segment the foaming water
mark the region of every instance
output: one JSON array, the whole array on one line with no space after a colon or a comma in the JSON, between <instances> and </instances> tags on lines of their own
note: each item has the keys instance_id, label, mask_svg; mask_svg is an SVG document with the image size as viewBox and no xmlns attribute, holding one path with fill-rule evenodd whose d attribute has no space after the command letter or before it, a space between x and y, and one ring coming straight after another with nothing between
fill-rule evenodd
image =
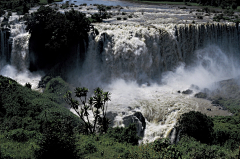
<instances>
[{"instance_id":1,"label":"foaming water","mask_svg":"<svg viewBox=\"0 0 240 159\"><path fill-rule=\"evenodd\" d=\"M15 80L20 84L24 86L26 83L30 83L32 85L32 89L37 90L38 90L38 83L41 79L41 73L32 73L27 70L21 71L20 71L13 66L11 65L7 65L3 67L0 71L0 75L1 75L11 78Z\"/></svg>"},{"instance_id":2,"label":"foaming water","mask_svg":"<svg viewBox=\"0 0 240 159\"><path fill-rule=\"evenodd\" d=\"M95 26L99 30L100 34L96 36L90 33L89 44L86 58L83 64L82 70L79 70L79 79L82 86L92 89L98 86L102 87L106 91L112 92L111 101L108 105L108 111L117 114L112 120L113 126L126 126L123 120L137 112L141 112L146 120L146 126L143 137L142 143L151 142L158 138L169 137L175 142L177 133L174 127L179 118L182 114L193 110L202 112L210 116L219 115L230 115L230 113L213 106L209 100L195 98L194 94L199 92L206 88L213 90L217 87L216 82L235 77L240 75L239 48L237 33L236 27L229 25L191 25L187 26L179 25L155 25L150 27L135 25L116 25L100 24ZM177 93L186 90L191 89L194 93L188 94ZM217 31L216 35L213 31ZM225 27L230 29L226 30ZM206 110L211 109L211 111Z\"/></svg>"},{"instance_id":3,"label":"foaming water","mask_svg":"<svg viewBox=\"0 0 240 159\"><path fill-rule=\"evenodd\" d=\"M215 82L232 78L237 77L240 73L240 64L235 60L233 59L236 57L227 56L219 47L215 45L210 45L212 46L207 46L206 48L202 49L196 51L195 54L196 57L193 64L186 66L182 63L175 71L167 72L163 73L165 74L162 79L162 82L166 84L170 84L174 87L179 87L179 89L188 87L192 84L198 86L200 90L206 88L211 89L215 89Z\"/></svg>"},{"instance_id":4,"label":"foaming water","mask_svg":"<svg viewBox=\"0 0 240 159\"><path fill-rule=\"evenodd\" d=\"M201 50L196 51L197 61L190 69L185 67L184 65L180 65L175 71L165 73L162 78L162 84L147 83L145 84L139 85L136 81L128 82L122 79L116 80L106 87L105 89L110 91L112 93L111 100L108 107L108 111L117 112L118 116L114 120L114 126L124 126L123 121L124 117L134 114L134 112L141 112L147 121L147 123L142 142L151 142L158 138L169 137L174 141L176 137L176 133L174 129L174 126L179 118L182 114L191 111L199 111L211 116L218 115L230 115L231 113L227 111L220 110L216 107L212 106L210 101L203 99L194 98L194 94L205 88L212 90L216 87L215 82L235 77L239 74L239 65L233 63L232 57L228 57L216 46L209 46ZM177 92L182 91L189 89L191 89L194 93L187 95ZM207 111L207 109L211 109L213 111ZM196 85L193 88L192 85Z\"/></svg>"},{"instance_id":5,"label":"foaming water","mask_svg":"<svg viewBox=\"0 0 240 159\"><path fill-rule=\"evenodd\" d=\"M0 68L0 74L4 76L9 77L15 80L22 85L26 85L24 84L29 83L32 85L32 89L38 90L38 83L41 79L41 77L42 73L32 73L28 70L29 64L29 42L30 34L24 30L26 26L22 23L17 23L12 25L11 26L11 34L10 38L8 42L11 41L12 47L11 45L12 50L10 54L10 63L7 64L7 62L4 56L3 56L1 60L1 64L3 64ZM0 45L4 46L3 44Z\"/></svg>"}]
</instances>

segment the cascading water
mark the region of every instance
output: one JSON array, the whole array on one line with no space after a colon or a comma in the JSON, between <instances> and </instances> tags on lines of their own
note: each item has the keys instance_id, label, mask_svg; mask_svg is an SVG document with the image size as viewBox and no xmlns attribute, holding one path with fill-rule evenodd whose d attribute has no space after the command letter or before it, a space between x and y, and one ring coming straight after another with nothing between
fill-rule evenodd
<instances>
[{"instance_id":1,"label":"cascading water","mask_svg":"<svg viewBox=\"0 0 240 159\"><path fill-rule=\"evenodd\" d=\"M18 69L20 71L24 71L28 69L29 65L29 51L28 49L30 34L25 31L25 25L20 23L20 24L11 25L11 37L13 42L12 46L11 59L11 65Z\"/></svg>"},{"instance_id":2,"label":"cascading water","mask_svg":"<svg viewBox=\"0 0 240 159\"><path fill-rule=\"evenodd\" d=\"M240 54L239 32L238 27L230 24L197 24L193 25L159 24L149 24L148 26L127 24L109 24L94 24L100 34L96 36L92 33L89 33L89 38L88 49L83 63L77 66L75 71L79 76L79 83L83 86L92 89L100 86L112 93L111 101L108 106L108 111L112 113L112 118L113 126L126 126L129 115L132 121L140 120L136 123L138 128L139 134L143 134L143 142L153 141L158 138L171 136L173 142L177 140L174 126L181 115L192 110L200 111L209 115L229 115L228 111L219 110L217 107L212 107L211 102L207 100L194 98L193 94L187 95L177 92L191 88L194 94L204 88L212 89L215 87L214 82L225 79L228 79L240 74L239 68L240 62L239 56ZM24 31L24 24L18 23L11 26L12 51L11 52L10 62L7 66L1 62L4 66L0 71L0 74L11 77L15 79L22 84L29 82L33 84L33 88L37 88L37 83L41 76L32 74L28 72L29 56L28 44L30 35ZM6 45L2 43L6 40L3 33L1 32L1 59L6 59L2 57L7 52L3 49ZM139 111L147 121L144 123L134 114ZM81 46L78 46L76 60L83 62L80 59ZM206 111L209 107L213 111Z\"/></svg>"},{"instance_id":3,"label":"cascading water","mask_svg":"<svg viewBox=\"0 0 240 159\"><path fill-rule=\"evenodd\" d=\"M212 106L210 101L207 100L194 98L194 94L206 88L211 89L215 88L214 82L221 80L232 78L240 74L239 68L240 62L239 32L236 26L231 24L181 25L168 24L162 25L144 26L140 26L120 24L116 25L109 24L98 24L94 26L99 30L100 34L96 37L90 33L87 56L83 64L83 68L79 71L80 81L81 85L93 88L100 85L112 93L111 101L108 107L108 111L118 114L113 119L114 126L123 126L127 116L131 116L136 112L141 112L146 120L146 127L144 133L143 142L153 141L158 138L171 136L172 141L175 141L177 132L174 132L174 126L181 115L192 110L199 111L212 116L217 115L230 115L229 111L224 111ZM190 88L193 90L193 94L188 95L177 93ZM210 109L213 111L206 111Z\"/></svg>"},{"instance_id":4,"label":"cascading water","mask_svg":"<svg viewBox=\"0 0 240 159\"><path fill-rule=\"evenodd\" d=\"M29 33L25 31L25 26L23 23L19 23L15 22L14 24L10 25L11 26L10 31L10 36L8 41L6 43L6 37L1 37L1 48L3 49L8 47L10 47L6 45L11 45L11 51L8 56L10 56L7 58L3 56L6 54L3 50L2 52L1 59L1 63L2 67L0 69L0 74L14 79L21 84L24 85L28 82L32 84L32 89L37 89L38 83L42 77L38 74L33 74L28 71L29 63L29 52L28 48L30 35ZM10 49L6 49L5 50L9 50Z\"/></svg>"}]
</instances>

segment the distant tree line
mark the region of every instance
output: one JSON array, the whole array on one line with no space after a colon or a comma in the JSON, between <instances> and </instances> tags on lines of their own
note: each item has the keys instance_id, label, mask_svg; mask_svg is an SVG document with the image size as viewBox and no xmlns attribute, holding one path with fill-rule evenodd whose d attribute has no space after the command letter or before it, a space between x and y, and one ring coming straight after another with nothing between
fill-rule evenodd
<instances>
[{"instance_id":1,"label":"distant tree line","mask_svg":"<svg viewBox=\"0 0 240 159\"><path fill-rule=\"evenodd\" d=\"M28 13L29 9L34 6L40 2L40 0L10 0L12 1L2 0L4 1L0 1L0 12L3 12L3 10L8 10L13 12L17 12L19 14L23 14Z\"/></svg>"}]
</instances>

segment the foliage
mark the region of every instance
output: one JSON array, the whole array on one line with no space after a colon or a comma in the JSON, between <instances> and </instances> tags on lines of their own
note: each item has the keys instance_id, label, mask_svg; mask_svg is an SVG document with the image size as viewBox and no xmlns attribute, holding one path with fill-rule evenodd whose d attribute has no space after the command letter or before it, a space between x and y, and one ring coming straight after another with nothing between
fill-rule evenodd
<instances>
[{"instance_id":1,"label":"foliage","mask_svg":"<svg viewBox=\"0 0 240 159\"><path fill-rule=\"evenodd\" d=\"M236 116L227 116L225 117L221 116L217 116L213 118L214 126L213 140L212 142L213 144L222 146L233 151L237 149L239 145L240 136L239 131L240 133L240 125L239 120L240 122L240 116L238 115L234 115Z\"/></svg>"},{"instance_id":2,"label":"foliage","mask_svg":"<svg viewBox=\"0 0 240 159\"><path fill-rule=\"evenodd\" d=\"M25 87L29 88L30 90L32 86L29 82L25 84Z\"/></svg>"},{"instance_id":3,"label":"foliage","mask_svg":"<svg viewBox=\"0 0 240 159\"><path fill-rule=\"evenodd\" d=\"M105 158L109 159L114 158L137 158L141 159L156 158L156 159L163 158L167 159L174 158L180 158L181 156L180 152L176 149L176 146L172 145L170 145L170 142L160 151L156 151L153 147L160 143L157 142L155 143L137 145L133 145L126 142L118 142L107 134L99 136L88 135L84 135L80 134L76 136L76 148L77 156L81 156L83 158ZM170 140L165 139L165 141L169 141ZM125 129L127 128L122 128ZM161 141L160 144L162 143Z\"/></svg>"},{"instance_id":4,"label":"foliage","mask_svg":"<svg viewBox=\"0 0 240 159\"><path fill-rule=\"evenodd\" d=\"M79 117L75 116L68 110L58 104L59 100L50 100L54 97L60 97L64 91L68 90L68 85L59 77L48 80L45 91L41 94L28 88L20 85L12 79L0 76L0 132L0 158L47 158L52 157L61 158L66 155L70 158L139 158L143 159L154 158L158 159L161 158L167 159L174 158L217 158L237 158L238 152L238 146L240 126L239 122L240 118L240 113L233 116L224 117L216 116L211 119L197 112L191 113L191 112L183 114L179 123L182 123L188 132L192 132L193 125L196 125L196 129L201 132L204 128L200 126L205 124L207 131L211 132L211 136L209 144L204 144L199 138L199 132L193 132L197 140L192 137L183 135L177 145L171 145L169 139L163 139L157 140L152 143L142 144L138 145L138 139L135 125L131 125L126 128L110 128L105 134L84 135L85 132L84 127L86 126L84 122L79 120ZM103 99L107 96L101 96L105 93L101 89L97 89L92 99L92 107L97 104L95 110L99 107L105 106ZM76 97L84 98L80 102L86 101L88 90L79 88L75 90ZM207 134L202 133L200 135L207 138ZM103 111L106 112L106 106Z\"/></svg>"},{"instance_id":5,"label":"foliage","mask_svg":"<svg viewBox=\"0 0 240 159\"><path fill-rule=\"evenodd\" d=\"M16 12L18 12L22 14L28 13L28 12L31 6L32 7L33 7L38 4L39 0L10 0L12 1L2 0L5 2L1 3L0 4L0 8L2 8L6 10L10 10ZM0 15L1 17L1 13Z\"/></svg>"},{"instance_id":6,"label":"foliage","mask_svg":"<svg viewBox=\"0 0 240 159\"><path fill-rule=\"evenodd\" d=\"M193 138L188 136L183 136L176 146L177 150L178 150L181 152L182 156L182 158L188 159L197 158L201 159L202 158L211 158L215 159L232 158L236 158L236 156L238 152L237 150L233 151L226 149L217 145L211 145L203 144L197 141Z\"/></svg>"},{"instance_id":7,"label":"foliage","mask_svg":"<svg viewBox=\"0 0 240 159\"><path fill-rule=\"evenodd\" d=\"M80 43L80 44L84 45L84 41L88 41L88 33L91 27L90 22L88 18L86 18L86 14L73 10L73 9L67 12L61 13L49 7L41 6L35 13L24 18L27 20L26 25L27 25L26 29L31 33L30 44L35 52L35 56L39 59L33 63L41 69L46 69L66 60L72 56L69 56L70 50L75 47ZM45 61L44 64L40 61ZM45 38L38 38L43 37Z\"/></svg>"},{"instance_id":8,"label":"foliage","mask_svg":"<svg viewBox=\"0 0 240 159\"><path fill-rule=\"evenodd\" d=\"M190 112L183 114L180 118L176 126L177 130L179 130L181 131L181 135L187 135L195 138L195 139L204 143L210 143L211 141L213 131L213 127L214 125L211 117L209 117L199 112L191 111Z\"/></svg>"},{"instance_id":9,"label":"foliage","mask_svg":"<svg viewBox=\"0 0 240 159\"><path fill-rule=\"evenodd\" d=\"M49 108L51 109L47 109L40 114L41 119L45 119L41 121L41 129L43 130L42 135L43 133L43 138L40 143L40 150L36 152L36 156L39 158L49 158L53 157L62 158L60 157L66 155L70 158L74 158L75 143L74 138L74 129L77 125L77 124L71 116L70 112L67 114L63 114L61 110L54 108Z\"/></svg>"},{"instance_id":10,"label":"foliage","mask_svg":"<svg viewBox=\"0 0 240 159\"><path fill-rule=\"evenodd\" d=\"M168 139L162 138L164 139L157 140L152 143L138 146L139 147L134 147L130 149L129 153L126 158L134 158L149 159L147 158L157 159L161 158L162 159L176 159L181 158L181 153L177 150L175 145L171 145L170 142L170 140Z\"/></svg>"},{"instance_id":11,"label":"foliage","mask_svg":"<svg viewBox=\"0 0 240 159\"><path fill-rule=\"evenodd\" d=\"M0 158L4 159L7 158L17 158L34 159L35 157L34 152L39 150L40 147L39 146L36 141L37 140L32 139L27 141L28 142L19 142L11 140L8 139L5 135L1 134L0 135Z\"/></svg>"},{"instance_id":12,"label":"foliage","mask_svg":"<svg viewBox=\"0 0 240 159\"><path fill-rule=\"evenodd\" d=\"M129 127L125 128L121 127L111 128L108 130L107 136L108 136L115 139L115 141L119 142L123 142L124 144L124 142L131 143L133 145L138 145L138 141L140 138L135 134L137 134L137 130L135 124L130 124Z\"/></svg>"},{"instance_id":13,"label":"foliage","mask_svg":"<svg viewBox=\"0 0 240 159\"><path fill-rule=\"evenodd\" d=\"M108 126L110 123L109 119L106 117L107 105L106 105L109 100L110 102L110 93L108 92L103 92L103 90L99 87L94 90L94 96L89 98L88 103L87 102L87 97L88 89L84 87L82 88L77 87L75 90L75 96L79 98L81 103L79 105L79 102L71 97L71 93L72 92L68 91L65 96L65 100L71 107L79 116L85 124L86 132L86 133L95 134L96 132L105 133L107 132ZM89 117L89 112L90 110L93 115L94 119L93 124L90 122Z\"/></svg>"},{"instance_id":14,"label":"foliage","mask_svg":"<svg viewBox=\"0 0 240 159\"><path fill-rule=\"evenodd\" d=\"M62 78L58 76L59 77L54 78L48 77L45 78L46 81L48 81L46 85L46 87L44 91L44 94L43 94L45 97L50 99L50 100L55 102L59 104L60 105L64 106L67 105L63 103L65 103L64 100L63 95L64 97L65 92L67 92L70 88L70 87Z\"/></svg>"},{"instance_id":15,"label":"foliage","mask_svg":"<svg viewBox=\"0 0 240 159\"><path fill-rule=\"evenodd\" d=\"M10 157L19 156L18 153L22 153L26 155L25 151L29 150L29 145L31 150L28 157L18 157L21 158L35 158L30 156L33 155L38 158L53 154L59 149L64 153L73 154L74 146L74 134L76 131L80 131L81 122L78 118L65 108L52 101L46 96L37 92L33 91L27 87L20 86L17 82L9 78L4 77L0 75L0 93L1 105L0 109L3 110L1 113L0 134L4 134L3 135L0 142L3 143L1 149L2 156L6 156ZM13 143L21 146L13 149L13 150L7 149L13 146ZM31 144L36 146L36 148L31 149Z\"/></svg>"}]
</instances>

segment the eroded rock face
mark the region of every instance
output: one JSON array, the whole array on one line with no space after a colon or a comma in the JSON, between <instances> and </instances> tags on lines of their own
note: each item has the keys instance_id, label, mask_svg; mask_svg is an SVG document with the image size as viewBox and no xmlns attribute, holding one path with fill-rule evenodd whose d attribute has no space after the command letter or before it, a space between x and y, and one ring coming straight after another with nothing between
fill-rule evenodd
<instances>
[{"instance_id":1,"label":"eroded rock face","mask_svg":"<svg viewBox=\"0 0 240 159\"><path fill-rule=\"evenodd\" d=\"M125 126L126 127L133 123L136 125L137 130L138 134L137 135L141 137L145 136L144 135L144 131L146 127L146 123L145 119L142 114L141 112L137 112L132 115L127 116L123 118L123 123Z\"/></svg>"},{"instance_id":2,"label":"eroded rock face","mask_svg":"<svg viewBox=\"0 0 240 159\"><path fill-rule=\"evenodd\" d=\"M111 124L110 122L109 126L112 127L114 126L114 122L113 122L115 118L117 115L117 113L109 112L107 112L106 116L109 120L110 119Z\"/></svg>"}]
</instances>

